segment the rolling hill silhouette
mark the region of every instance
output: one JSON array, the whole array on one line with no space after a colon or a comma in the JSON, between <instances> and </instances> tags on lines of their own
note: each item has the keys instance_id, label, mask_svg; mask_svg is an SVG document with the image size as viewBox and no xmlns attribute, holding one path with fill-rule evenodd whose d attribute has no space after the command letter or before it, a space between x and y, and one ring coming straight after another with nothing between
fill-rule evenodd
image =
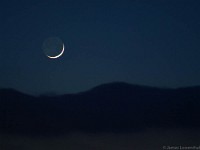
<instances>
[{"instance_id":1,"label":"rolling hill silhouette","mask_svg":"<svg viewBox=\"0 0 200 150\"><path fill-rule=\"evenodd\" d=\"M190 87L173 89L167 88L159 88L129 84L120 82L117 82L100 85L88 91L75 94L68 94L56 96L40 96L36 97L19 92L12 89L0 89L0 133L32 134L30 135L38 134L61 134L73 131L94 132L126 132L143 130L149 128L190 128L188 129L200 128L200 87Z\"/></svg>"}]
</instances>

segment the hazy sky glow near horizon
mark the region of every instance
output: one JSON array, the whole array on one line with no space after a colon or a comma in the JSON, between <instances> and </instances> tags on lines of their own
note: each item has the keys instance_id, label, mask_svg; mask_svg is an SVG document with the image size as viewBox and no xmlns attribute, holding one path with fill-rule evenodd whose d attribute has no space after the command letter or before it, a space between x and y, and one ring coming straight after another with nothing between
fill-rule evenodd
<instances>
[{"instance_id":1,"label":"hazy sky glow near horizon","mask_svg":"<svg viewBox=\"0 0 200 150\"><path fill-rule=\"evenodd\" d=\"M150 1L140 0L63 0L58 1L56 0L43 1L39 0L31 1L9 1L2 1L0 5L0 15L1 19L0 30L0 68L1 72L0 77L0 88L13 88L31 94L36 94L49 92L62 93L67 93L84 91L97 85L104 83L116 81L122 81L135 84L166 87L176 87L200 85L200 1L196 0L154 0ZM65 43L65 52L60 58L52 60L46 57L42 49L42 44L47 38L57 36Z\"/></svg>"}]
</instances>

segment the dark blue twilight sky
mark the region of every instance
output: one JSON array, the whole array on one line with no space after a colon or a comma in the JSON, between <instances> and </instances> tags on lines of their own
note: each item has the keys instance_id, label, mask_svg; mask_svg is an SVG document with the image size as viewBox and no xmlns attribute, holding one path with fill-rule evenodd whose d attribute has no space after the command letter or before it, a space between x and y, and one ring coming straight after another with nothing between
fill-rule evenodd
<instances>
[{"instance_id":1,"label":"dark blue twilight sky","mask_svg":"<svg viewBox=\"0 0 200 150\"><path fill-rule=\"evenodd\" d=\"M174 87L200 85L200 0L103 0L37 0L33 1L18 0L14 1L0 1L0 16L1 20L0 25L0 67L1 71L0 76L0 88L14 88L21 91L32 94L36 94L48 92L67 93L84 91L97 85L104 83L116 81L123 81L135 84L166 87ZM56 60L48 59L44 54L42 48L43 41L49 37L55 36L60 37L64 42L67 47L63 56Z\"/></svg>"}]
</instances>

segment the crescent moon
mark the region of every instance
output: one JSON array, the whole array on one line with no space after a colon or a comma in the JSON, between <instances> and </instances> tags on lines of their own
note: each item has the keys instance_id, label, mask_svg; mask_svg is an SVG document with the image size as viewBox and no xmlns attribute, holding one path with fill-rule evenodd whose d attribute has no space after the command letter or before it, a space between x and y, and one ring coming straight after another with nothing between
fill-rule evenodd
<instances>
[{"instance_id":1,"label":"crescent moon","mask_svg":"<svg viewBox=\"0 0 200 150\"><path fill-rule=\"evenodd\" d=\"M55 56L51 56L47 55L48 58L55 59L61 56L64 52L65 47L63 43L63 47L61 53Z\"/></svg>"}]
</instances>

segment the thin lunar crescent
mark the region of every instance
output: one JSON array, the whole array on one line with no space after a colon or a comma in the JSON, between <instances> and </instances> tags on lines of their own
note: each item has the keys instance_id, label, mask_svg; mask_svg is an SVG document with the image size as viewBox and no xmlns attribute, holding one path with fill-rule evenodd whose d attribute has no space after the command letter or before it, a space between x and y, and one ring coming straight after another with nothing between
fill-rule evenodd
<instances>
[{"instance_id":1,"label":"thin lunar crescent","mask_svg":"<svg viewBox=\"0 0 200 150\"><path fill-rule=\"evenodd\" d=\"M59 57L64 53L64 50L65 48L63 43L63 47L61 53L55 56L50 56L48 55L46 56L52 59L55 59Z\"/></svg>"}]
</instances>

